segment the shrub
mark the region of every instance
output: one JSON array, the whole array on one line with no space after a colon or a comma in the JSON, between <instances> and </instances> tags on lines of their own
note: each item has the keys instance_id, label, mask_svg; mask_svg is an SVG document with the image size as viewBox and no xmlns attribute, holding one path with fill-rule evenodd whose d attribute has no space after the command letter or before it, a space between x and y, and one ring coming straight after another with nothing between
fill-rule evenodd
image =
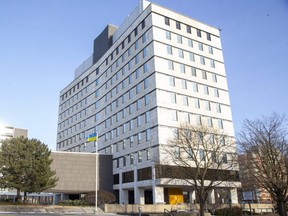
<instances>
[{"instance_id":1,"label":"shrub","mask_svg":"<svg viewBox=\"0 0 288 216\"><path fill-rule=\"evenodd\" d=\"M242 216L242 209L238 207L233 207L230 209L231 208L216 209L215 214L215 215L224 216Z\"/></svg>"}]
</instances>

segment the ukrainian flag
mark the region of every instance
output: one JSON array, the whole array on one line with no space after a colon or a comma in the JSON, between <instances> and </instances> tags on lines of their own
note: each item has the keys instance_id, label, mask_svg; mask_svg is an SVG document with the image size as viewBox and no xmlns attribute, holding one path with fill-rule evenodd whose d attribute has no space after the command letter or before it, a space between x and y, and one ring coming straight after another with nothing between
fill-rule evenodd
<instances>
[{"instance_id":1,"label":"ukrainian flag","mask_svg":"<svg viewBox=\"0 0 288 216\"><path fill-rule=\"evenodd\" d=\"M98 133L93 133L89 135L87 139L87 142L93 141L97 141L98 137Z\"/></svg>"}]
</instances>

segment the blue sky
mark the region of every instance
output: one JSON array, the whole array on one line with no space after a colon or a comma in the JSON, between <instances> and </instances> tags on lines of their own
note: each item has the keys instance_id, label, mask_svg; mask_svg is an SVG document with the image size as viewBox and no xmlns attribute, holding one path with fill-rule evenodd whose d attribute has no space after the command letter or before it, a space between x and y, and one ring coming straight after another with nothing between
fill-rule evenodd
<instances>
[{"instance_id":1,"label":"blue sky","mask_svg":"<svg viewBox=\"0 0 288 216\"><path fill-rule=\"evenodd\" d=\"M39 139L54 150L56 145L57 121L59 97L59 92L74 78L74 69L92 54L93 40L105 27L109 23L119 26L138 4L138 0L96 0L0 0L0 122L20 128L25 128L29 130L29 137ZM242 121L246 118L252 119L275 112L287 114L288 100L287 96L288 92L288 0L154 0L152 2L210 25L221 28L222 44L227 75L234 123L236 133L240 130Z\"/></svg>"}]
</instances>

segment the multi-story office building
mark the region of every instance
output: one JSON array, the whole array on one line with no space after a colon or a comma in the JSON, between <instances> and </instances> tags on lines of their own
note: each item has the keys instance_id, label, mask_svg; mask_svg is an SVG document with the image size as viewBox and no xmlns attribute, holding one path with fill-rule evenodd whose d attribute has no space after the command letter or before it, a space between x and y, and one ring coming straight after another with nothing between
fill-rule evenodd
<instances>
[{"instance_id":1,"label":"multi-story office building","mask_svg":"<svg viewBox=\"0 0 288 216\"><path fill-rule=\"evenodd\" d=\"M198 125L202 124L222 130L229 136L234 137L234 132L219 30L190 18L146 1L142 1L119 28L109 24L105 29L94 41L94 54L75 70L75 79L61 91L60 95L57 151L88 152L95 152L95 142L85 142L88 135L98 131L98 148L100 153L113 154L113 160L114 190L118 197L120 203L162 203L167 202L167 187L155 170L154 161L164 156L159 154L159 147L166 144L169 137L174 129L184 122ZM231 189L231 195L232 203L237 203L236 189ZM183 188L180 184L173 187Z\"/></svg>"}]
</instances>

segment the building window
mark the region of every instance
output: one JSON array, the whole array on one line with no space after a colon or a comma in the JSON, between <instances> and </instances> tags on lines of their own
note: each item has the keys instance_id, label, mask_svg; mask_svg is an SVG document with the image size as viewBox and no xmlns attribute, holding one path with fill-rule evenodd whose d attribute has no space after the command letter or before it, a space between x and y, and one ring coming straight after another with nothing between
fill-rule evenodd
<instances>
[{"instance_id":1,"label":"building window","mask_svg":"<svg viewBox=\"0 0 288 216\"><path fill-rule=\"evenodd\" d=\"M227 154L223 154L222 161L224 163L228 163Z\"/></svg>"},{"instance_id":2,"label":"building window","mask_svg":"<svg viewBox=\"0 0 288 216\"><path fill-rule=\"evenodd\" d=\"M212 46L208 46L208 52L211 54L213 54L213 47Z\"/></svg>"},{"instance_id":3,"label":"building window","mask_svg":"<svg viewBox=\"0 0 288 216\"><path fill-rule=\"evenodd\" d=\"M206 34L207 36L207 40L211 41L211 34L207 32Z\"/></svg>"},{"instance_id":4,"label":"building window","mask_svg":"<svg viewBox=\"0 0 288 216\"><path fill-rule=\"evenodd\" d=\"M165 24L169 26L170 26L170 19L168 17L164 17L165 19Z\"/></svg>"},{"instance_id":5,"label":"building window","mask_svg":"<svg viewBox=\"0 0 288 216\"><path fill-rule=\"evenodd\" d=\"M181 83L182 89L187 89L187 81L185 80L181 80Z\"/></svg>"},{"instance_id":6,"label":"building window","mask_svg":"<svg viewBox=\"0 0 288 216\"><path fill-rule=\"evenodd\" d=\"M185 75L185 65L183 64L179 64L180 68L180 73L184 73Z\"/></svg>"},{"instance_id":7,"label":"building window","mask_svg":"<svg viewBox=\"0 0 288 216\"><path fill-rule=\"evenodd\" d=\"M178 121L177 111L175 110L171 110L171 117L172 121Z\"/></svg>"},{"instance_id":8,"label":"building window","mask_svg":"<svg viewBox=\"0 0 288 216\"><path fill-rule=\"evenodd\" d=\"M181 35L177 35L177 42L181 44L182 44L182 36Z\"/></svg>"},{"instance_id":9,"label":"building window","mask_svg":"<svg viewBox=\"0 0 288 216\"><path fill-rule=\"evenodd\" d=\"M127 156L123 156L123 166L127 166L126 165Z\"/></svg>"},{"instance_id":10,"label":"building window","mask_svg":"<svg viewBox=\"0 0 288 216\"><path fill-rule=\"evenodd\" d=\"M141 120L142 116L138 116L137 119L137 127L141 126Z\"/></svg>"},{"instance_id":11,"label":"building window","mask_svg":"<svg viewBox=\"0 0 288 216\"><path fill-rule=\"evenodd\" d=\"M147 61L143 66L143 71L144 73L148 72L149 69Z\"/></svg>"},{"instance_id":12,"label":"building window","mask_svg":"<svg viewBox=\"0 0 288 216\"><path fill-rule=\"evenodd\" d=\"M141 26L143 30L145 27L145 21L144 19L141 23Z\"/></svg>"},{"instance_id":13,"label":"building window","mask_svg":"<svg viewBox=\"0 0 288 216\"><path fill-rule=\"evenodd\" d=\"M174 157L176 158L180 158L180 148L178 147L174 147Z\"/></svg>"},{"instance_id":14,"label":"building window","mask_svg":"<svg viewBox=\"0 0 288 216\"><path fill-rule=\"evenodd\" d=\"M166 32L166 39L171 40L171 32L167 31Z\"/></svg>"},{"instance_id":15,"label":"building window","mask_svg":"<svg viewBox=\"0 0 288 216\"><path fill-rule=\"evenodd\" d=\"M151 137L151 129L147 129L146 132L146 141L150 141Z\"/></svg>"},{"instance_id":16,"label":"building window","mask_svg":"<svg viewBox=\"0 0 288 216\"><path fill-rule=\"evenodd\" d=\"M200 108L200 100L198 98L194 98L194 107L198 109Z\"/></svg>"},{"instance_id":17,"label":"building window","mask_svg":"<svg viewBox=\"0 0 288 216\"><path fill-rule=\"evenodd\" d=\"M198 92L198 84L193 82L192 84L193 92Z\"/></svg>"},{"instance_id":18,"label":"building window","mask_svg":"<svg viewBox=\"0 0 288 216\"><path fill-rule=\"evenodd\" d=\"M217 113L221 113L221 105L220 104L216 104L216 111Z\"/></svg>"},{"instance_id":19,"label":"building window","mask_svg":"<svg viewBox=\"0 0 288 216\"><path fill-rule=\"evenodd\" d=\"M200 37L201 37L201 30L199 29L197 29L197 36Z\"/></svg>"},{"instance_id":20,"label":"building window","mask_svg":"<svg viewBox=\"0 0 288 216\"><path fill-rule=\"evenodd\" d=\"M198 42L198 46L199 50L203 51L203 44L200 42Z\"/></svg>"},{"instance_id":21,"label":"building window","mask_svg":"<svg viewBox=\"0 0 288 216\"><path fill-rule=\"evenodd\" d=\"M200 126L201 124L202 126L202 122L201 117L200 115L197 115L195 116L196 120L196 124Z\"/></svg>"},{"instance_id":22,"label":"building window","mask_svg":"<svg viewBox=\"0 0 288 216\"><path fill-rule=\"evenodd\" d=\"M202 78L207 80L207 72L206 71L202 71Z\"/></svg>"},{"instance_id":23,"label":"building window","mask_svg":"<svg viewBox=\"0 0 288 216\"><path fill-rule=\"evenodd\" d=\"M147 55L147 48L146 46L143 50L143 57L144 59Z\"/></svg>"},{"instance_id":24,"label":"building window","mask_svg":"<svg viewBox=\"0 0 288 216\"><path fill-rule=\"evenodd\" d=\"M150 148L146 150L146 152L147 160L151 160L151 149Z\"/></svg>"},{"instance_id":25,"label":"building window","mask_svg":"<svg viewBox=\"0 0 288 216\"><path fill-rule=\"evenodd\" d=\"M147 89L148 87L148 78L145 78L144 81L144 89Z\"/></svg>"},{"instance_id":26,"label":"building window","mask_svg":"<svg viewBox=\"0 0 288 216\"><path fill-rule=\"evenodd\" d=\"M139 163L142 162L142 151L138 151L138 161Z\"/></svg>"},{"instance_id":27,"label":"building window","mask_svg":"<svg viewBox=\"0 0 288 216\"><path fill-rule=\"evenodd\" d=\"M146 42L146 35L145 32L142 36L142 44Z\"/></svg>"},{"instance_id":28,"label":"building window","mask_svg":"<svg viewBox=\"0 0 288 216\"><path fill-rule=\"evenodd\" d=\"M180 58L184 58L184 51L181 49L178 50L179 53L178 54Z\"/></svg>"},{"instance_id":29,"label":"building window","mask_svg":"<svg viewBox=\"0 0 288 216\"><path fill-rule=\"evenodd\" d=\"M189 47L193 47L193 43L192 39L188 39L188 45Z\"/></svg>"},{"instance_id":30,"label":"building window","mask_svg":"<svg viewBox=\"0 0 288 216\"><path fill-rule=\"evenodd\" d=\"M170 99L171 103L176 103L176 94L174 93L170 93Z\"/></svg>"},{"instance_id":31,"label":"building window","mask_svg":"<svg viewBox=\"0 0 288 216\"><path fill-rule=\"evenodd\" d=\"M173 54L172 51L172 46L168 45L167 46L167 54L173 55L171 54Z\"/></svg>"},{"instance_id":32,"label":"building window","mask_svg":"<svg viewBox=\"0 0 288 216\"><path fill-rule=\"evenodd\" d=\"M145 121L146 123L150 122L150 111L147 111L145 114Z\"/></svg>"},{"instance_id":33,"label":"building window","mask_svg":"<svg viewBox=\"0 0 288 216\"><path fill-rule=\"evenodd\" d=\"M205 58L202 56L200 56L200 61L202 65L205 65Z\"/></svg>"},{"instance_id":34,"label":"building window","mask_svg":"<svg viewBox=\"0 0 288 216\"><path fill-rule=\"evenodd\" d=\"M194 53L189 53L189 57L190 61L195 62L195 58Z\"/></svg>"},{"instance_id":35,"label":"building window","mask_svg":"<svg viewBox=\"0 0 288 216\"><path fill-rule=\"evenodd\" d=\"M204 90L204 94L209 95L209 87L205 85L203 86Z\"/></svg>"},{"instance_id":36,"label":"building window","mask_svg":"<svg viewBox=\"0 0 288 216\"><path fill-rule=\"evenodd\" d=\"M149 103L149 95L147 95L149 94L145 95L145 105L146 107Z\"/></svg>"},{"instance_id":37,"label":"building window","mask_svg":"<svg viewBox=\"0 0 288 216\"><path fill-rule=\"evenodd\" d=\"M213 127L212 120L212 118L211 117L207 117L207 126L209 127Z\"/></svg>"},{"instance_id":38,"label":"building window","mask_svg":"<svg viewBox=\"0 0 288 216\"><path fill-rule=\"evenodd\" d=\"M211 111L211 106L209 101L207 101L205 102L206 106L206 111Z\"/></svg>"},{"instance_id":39,"label":"building window","mask_svg":"<svg viewBox=\"0 0 288 216\"><path fill-rule=\"evenodd\" d=\"M191 34L191 27L187 25L186 27L187 33Z\"/></svg>"},{"instance_id":40,"label":"building window","mask_svg":"<svg viewBox=\"0 0 288 216\"><path fill-rule=\"evenodd\" d=\"M141 99L137 100L137 109L138 111L141 107Z\"/></svg>"},{"instance_id":41,"label":"building window","mask_svg":"<svg viewBox=\"0 0 288 216\"><path fill-rule=\"evenodd\" d=\"M218 127L219 129L223 129L223 123L222 119L218 119Z\"/></svg>"},{"instance_id":42,"label":"building window","mask_svg":"<svg viewBox=\"0 0 288 216\"><path fill-rule=\"evenodd\" d=\"M138 133L137 138L138 136L138 144L140 144L142 140L142 133L140 133L142 132Z\"/></svg>"},{"instance_id":43,"label":"building window","mask_svg":"<svg viewBox=\"0 0 288 216\"><path fill-rule=\"evenodd\" d=\"M132 152L130 155L130 165L133 165L134 163L134 154Z\"/></svg>"},{"instance_id":44,"label":"building window","mask_svg":"<svg viewBox=\"0 0 288 216\"><path fill-rule=\"evenodd\" d=\"M217 83L217 75L216 74L212 74L212 78L213 82Z\"/></svg>"},{"instance_id":45,"label":"building window","mask_svg":"<svg viewBox=\"0 0 288 216\"><path fill-rule=\"evenodd\" d=\"M138 35L138 31L137 26L134 30L134 36L136 37Z\"/></svg>"},{"instance_id":46,"label":"building window","mask_svg":"<svg viewBox=\"0 0 288 216\"><path fill-rule=\"evenodd\" d=\"M176 29L182 30L181 29L181 23L178 21L176 21Z\"/></svg>"},{"instance_id":47,"label":"building window","mask_svg":"<svg viewBox=\"0 0 288 216\"><path fill-rule=\"evenodd\" d=\"M216 87L214 90L214 95L215 97L219 97L219 91Z\"/></svg>"},{"instance_id":48,"label":"building window","mask_svg":"<svg viewBox=\"0 0 288 216\"><path fill-rule=\"evenodd\" d=\"M200 157L200 161L205 161L205 153L203 149L200 149L199 152Z\"/></svg>"},{"instance_id":49,"label":"building window","mask_svg":"<svg viewBox=\"0 0 288 216\"><path fill-rule=\"evenodd\" d=\"M130 147L132 147L134 142L134 137L132 135L130 138Z\"/></svg>"},{"instance_id":50,"label":"building window","mask_svg":"<svg viewBox=\"0 0 288 216\"><path fill-rule=\"evenodd\" d=\"M183 113L184 121L184 122L189 123L190 123L189 113Z\"/></svg>"},{"instance_id":51,"label":"building window","mask_svg":"<svg viewBox=\"0 0 288 216\"><path fill-rule=\"evenodd\" d=\"M175 88L175 78L171 76L169 76L169 80L170 86L174 86Z\"/></svg>"},{"instance_id":52,"label":"building window","mask_svg":"<svg viewBox=\"0 0 288 216\"><path fill-rule=\"evenodd\" d=\"M169 60L168 61L168 69L170 70L174 70L174 66L173 61Z\"/></svg>"},{"instance_id":53,"label":"building window","mask_svg":"<svg viewBox=\"0 0 288 216\"><path fill-rule=\"evenodd\" d=\"M197 76L196 68L192 67L191 68L191 75L195 77Z\"/></svg>"},{"instance_id":54,"label":"building window","mask_svg":"<svg viewBox=\"0 0 288 216\"><path fill-rule=\"evenodd\" d=\"M212 59L210 59L210 66L211 68L215 68L215 61Z\"/></svg>"},{"instance_id":55,"label":"building window","mask_svg":"<svg viewBox=\"0 0 288 216\"><path fill-rule=\"evenodd\" d=\"M139 94L141 89L141 83L140 83L136 85L136 94Z\"/></svg>"},{"instance_id":56,"label":"building window","mask_svg":"<svg viewBox=\"0 0 288 216\"><path fill-rule=\"evenodd\" d=\"M183 96L183 104L184 106L188 106L188 96Z\"/></svg>"}]
</instances>

